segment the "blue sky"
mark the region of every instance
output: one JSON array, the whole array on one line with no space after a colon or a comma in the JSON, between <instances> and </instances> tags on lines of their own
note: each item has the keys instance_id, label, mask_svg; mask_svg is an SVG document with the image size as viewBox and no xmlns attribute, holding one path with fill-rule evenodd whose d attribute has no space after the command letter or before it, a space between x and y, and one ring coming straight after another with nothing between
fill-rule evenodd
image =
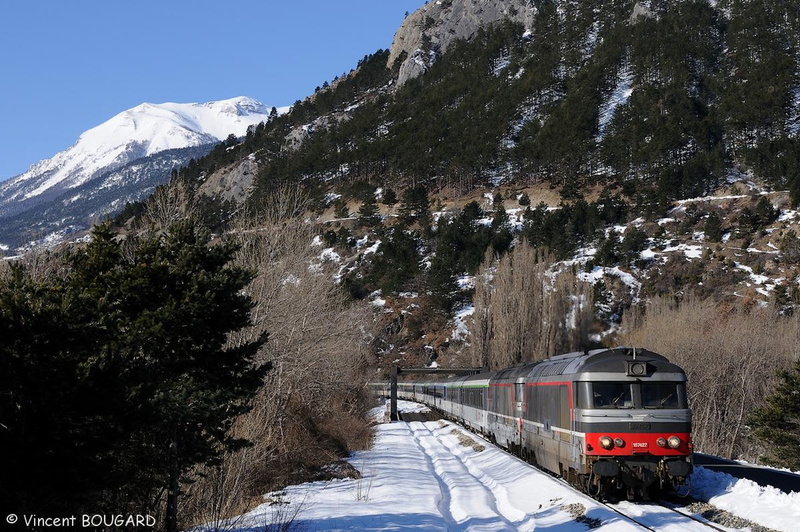
<instances>
[{"instance_id":1,"label":"blue sky","mask_svg":"<svg viewBox=\"0 0 800 532\"><path fill-rule=\"evenodd\" d=\"M406 13L418 9L425 0L292 0L288 2L268 0L129 0L11 0L0 3L0 180L18 175L35 163L71 146L82 132L101 123L120 112L144 102L204 102L248 95L269 105L289 105L313 92L314 88L355 67L363 56L389 46Z\"/></svg>"}]
</instances>

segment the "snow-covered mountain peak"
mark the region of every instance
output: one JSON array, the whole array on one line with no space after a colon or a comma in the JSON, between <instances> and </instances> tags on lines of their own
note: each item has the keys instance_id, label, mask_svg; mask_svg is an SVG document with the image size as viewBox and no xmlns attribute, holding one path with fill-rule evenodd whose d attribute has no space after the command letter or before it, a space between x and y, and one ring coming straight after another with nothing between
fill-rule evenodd
<instances>
[{"instance_id":1,"label":"snow-covered mountain peak","mask_svg":"<svg viewBox=\"0 0 800 532\"><path fill-rule=\"evenodd\" d=\"M145 103L123 112L100 125L83 133L74 147L111 148L129 144L138 144L144 147L143 156L151 155L163 150L191 146L225 139L228 135L243 136L249 126L267 120L270 109L265 105L246 96L226 100L203 103L165 103L159 104Z\"/></svg>"},{"instance_id":2,"label":"snow-covered mountain peak","mask_svg":"<svg viewBox=\"0 0 800 532\"><path fill-rule=\"evenodd\" d=\"M72 147L32 166L27 172L0 185L0 216L9 203L34 199L48 193L60 192L81 185L101 173L110 171L139 158L149 156L165 150L203 145L225 139L230 135L244 136L249 126L268 120L270 108L262 103L246 96L205 103L144 103L122 112L103 123L83 133Z\"/></svg>"}]
</instances>

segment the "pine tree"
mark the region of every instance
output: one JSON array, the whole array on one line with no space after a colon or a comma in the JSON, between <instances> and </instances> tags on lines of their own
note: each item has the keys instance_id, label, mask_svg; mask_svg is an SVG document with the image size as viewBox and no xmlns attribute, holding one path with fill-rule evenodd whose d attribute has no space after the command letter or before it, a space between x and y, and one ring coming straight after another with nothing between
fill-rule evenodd
<instances>
[{"instance_id":1,"label":"pine tree","mask_svg":"<svg viewBox=\"0 0 800 532\"><path fill-rule=\"evenodd\" d=\"M113 448L117 463L134 465L138 472L129 471L133 479L167 491L166 529L177 529L177 504L180 475L196 464L212 462L223 451L244 443L231 440L226 433L235 418L248 409L248 401L259 387L264 368L256 368L251 362L264 339L227 347L228 334L250 325L251 300L241 292L253 277L247 270L230 265L237 248L233 243L210 245L210 234L185 220L172 225L166 233L147 235L136 245L134 261L126 261L112 235L104 228L95 231L93 242L75 259L75 293L67 294L76 306L91 309L103 324L94 359L86 362L87 370L96 372L97 379L112 384L126 395L118 398L127 415L121 425L128 437Z\"/></svg>"},{"instance_id":2,"label":"pine tree","mask_svg":"<svg viewBox=\"0 0 800 532\"><path fill-rule=\"evenodd\" d=\"M642 230L635 227L627 231L620 245L620 250L625 259L626 264L629 265L637 259L641 253L646 247L648 240L647 234Z\"/></svg>"},{"instance_id":3,"label":"pine tree","mask_svg":"<svg viewBox=\"0 0 800 532\"><path fill-rule=\"evenodd\" d=\"M341 198L334 201L334 216L340 219L349 218L350 214L349 210L345 201Z\"/></svg>"},{"instance_id":4,"label":"pine tree","mask_svg":"<svg viewBox=\"0 0 800 532\"><path fill-rule=\"evenodd\" d=\"M778 209L775 209L770 200L766 196L762 196L756 206L754 216L756 229L763 229L775 221L778 217L780 213Z\"/></svg>"},{"instance_id":5,"label":"pine tree","mask_svg":"<svg viewBox=\"0 0 800 532\"><path fill-rule=\"evenodd\" d=\"M499 256L508 251L514 238L509 226L509 218L503 204L502 195L495 195L493 203L495 211L491 226L492 234L491 244L495 254Z\"/></svg>"},{"instance_id":6,"label":"pine tree","mask_svg":"<svg viewBox=\"0 0 800 532\"><path fill-rule=\"evenodd\" d=\"M386 188L383 192L382 203L387 206L392 207L397 203L398 199L395 191L391 188Z\"/></svg>"},{"instance_id":7,"label":"pine tree","mask_svg":"<svg viewBox=\"0 0 800 532\"><path fill-rule=\"evenodd\" d=\"M765 399L767 404L755 410L746 421L753 428L753 433L766 447L767 453L764 459L765 463L794 470L800 470L800 455L798 451L800 447L800 361L796 361L790 371L782 370L778 373L780 381L774 393Z\"/></svg>"},{"instance_id":8,"label":"pine tree","mask_svg":"<svg viewBox=\"0 0 800 532\"><path fill-rule=\"evenodd\" d=\"M420 260L416 235L402 227L394 227L388 232L387 236L381 243L373 259L373 263L367 279L387 294L407 288L407 284L420 274Z\"/></svg>"},{"instance_id":9,"label":"pine tree","mask_svg":"<svg viewBox=\"0 0 800 532\"><path fill-rule=\"evenodd\" d=\"M720 242L722 238L722 221L719 215L716 211L712 211L708 216L705 223L704 230L706 239L711 242Z\"/></svg>"},{"instance_id":10,"label":"pine tree","mask_svg":"<svg viewBox=\"0 0 800 532\"><path fill-rule=\"evenodd\" d=\"M617 233L613 229L605 236L600 238L597 247L597 251L594 258L598 264L606 266L613 266L619 261L620 255L620 248L621 244Z\"/></svg>"},{"instance_id":11,"label":"pine tree","mask_svg":"<svg viewBox=\"0 0 800 532\"><path fill-rule=\"evenodd\" d=\"M60 280L54 278L36 279L22 264L12 263L10 271L0 282L0 373L3 377L0 381L0 452L5 458L0 489L0 497L9 508L21 513L49 513L56 516L60 512L82 510L89 502L87 495L92 489L103 488L91 459L95 447L78 412L80 403L77 349L70 349L81 335L80 327L73 326L65 315Z\"/></svg>"},{"instance_id":12,"label":"pine tree","mask_svg":"<svg viewBox=\"0 0 800 532\"><path fill-rule=\"evenodd\" d=\"M376 200L374 194L370 193L367 194L358 211L358 221L362 226L371 227L380 224L381 220Z\"/></svg>"},{"instance_id":13,"label":"pine tree","mask_svg":"<svg viewBox=\"0 0 800 532\"><path fill-rule=\"evenodd\" d=\"M430 215L430 202L427 189L423 185L420 185L407 189L403 192L402 202L398 213L401 223L408 225L418 222L425 232L429 231L431 222Z\"/></svg>"}]
</instances>

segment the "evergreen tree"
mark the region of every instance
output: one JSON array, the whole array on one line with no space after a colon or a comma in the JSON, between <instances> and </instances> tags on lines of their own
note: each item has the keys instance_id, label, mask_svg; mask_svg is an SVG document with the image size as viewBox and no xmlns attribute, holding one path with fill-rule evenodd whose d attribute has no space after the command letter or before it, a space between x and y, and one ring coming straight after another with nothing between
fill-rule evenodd
<instances>
[{"instance_id":1,"label":"evergreen tree","mask_svg":"<svg viewBox=\"0 0 800 532\"><path fill-rule=\"evenodd\" d=\"M769 464L794 470L800 470L800 455L798 451L800 447L800 361L796 361L790 371L782 370L778 373L780 381L774 393L766 399L766 404L755 410L749 417L746 423L752 427L754 435L765 445L767 452L764 461Z\"/></svg>"},{"instance_id":2,"label":"evergreen tree","mask_svg":"<svg viewBox=\"0 0 800 532\"><path fill-rule=\"evenodd\" d=\"M597 246L597 250L594 259L598 264L606 266L613 266L619 261L620 255L620 242L619 237L616 231L612 229L608 233L607 235L600 238Z\"/></svg>"},{"instance_id":3,"label":"evergreen tree","mask_svg":"<svg viewBox=\"0 0 800 532\"><path fill-rule=\"evenodd\" d=\"M77 305L94 310L104 323L104 330L114 331L114 335L99 335L103 340L93 353L103 354L86 366L96 369L99 378L115 384L126 395L120 399L128 412L123 426L129 437L114 448L122 461L135 466L139 473L129 471L133 479L167 490L166 529L176 530L180 475L196 464L212 462L222 451L244 443L230 440L227 432L234 419L248 409L248 401L260 385L263 372L252 365L254 355L266 338L230 347L226 345L229 334L249 325L252 302L241 290L252 280L252 274L230 264L237 249L234 243L210 244L210 233L195 227L190 221L175 223L165 234L148 235L136 245L134 262L127 262L121 253L115 261L102 260L119 252L114 236L102 228L95 233L93 242L76 259L75 277L78 291L69 295Z\"/></svg>"},{"instance_id":4,"label":"evergreen tree","mask_svg":"<svg viewBox=\"0 0 800 532\"><path fill-rule=\"evenodd\" d=\"M358 213L358 221L362 226L371 227L380 224L381 220L376 200L374 194L370 193L365 195L365 198L360 207Z\"/></svg>"},{"instance_id":5,"label":"evergreen tree","mask_svg":"<svg viewBox=\"0 0 800 532\"><path fill-rule=\"evenodd\" d=\"M391 188L385 188L383 192L382 203L387 206L392 207L397 203L398 199L395 191Z\"/></svg>"},{"instance_id":6,"label":"evergreen tree","mask_svg":"<svg viewBox=\"0 0 800 532\"><path fill-rule=\"evenodd\" d=\"M64 311L62 281L51 278L43 280L37 279L21 264L12 263L10 273L0 281L0 373L3 377L0 381L0 453L5 457L0 488L0 497L8 509L21 513L37 513L55 515L67 511L78 511L91 506L91 491L105 486L98 479L100 473L91 459L97 451L91 432L87 433L87 425L80 413L79 373L80 355L72 348L80 336L80 328L70 321Z\"/></svg>"},{"instance_id":7,"label":"evergreen tree","mask_svg":"<svg viewBox=\"0 0 800 532\"><path fill-rule=\"evenodd\" d=\"M722 239L722 221L719 215L716 211L712 211L708 216L705 223L704 230L706 239L711 242L720 242Z\"/></svg>"},{"instance_id":8,"label":"evergreen tree","mask_svg":"<svg viewBox=\"0 0 800 532\"><path fill-rule=\"evenodd\" d=\"M349 218L350 214L349 210L346 203L343 199L339 198L334 203L334 216L340 219Z\"/></svg>"},{"instance_id":9,"label":"evergreen tree","mask_svg":"<svg viewBox=\"0 0 800 532\"><path fill-rule=\"evenodd\" d=\"M398 213L401 223L408 225L412 224L416 222L427 232L430 228L430 202L427 189L422 185L418 185L404 191L400 208Z\"/></svg>"},{"instance_id":10,"label":"evergreen tree","mask_svg":"<svg viewBox=\"0 0 800 532\"><path fill-rule=\"evenodd\" d=\"M433 304L438 308L446 312L450 311L458 293L457 275L459 271L459 260L463 241L461 235L449 228L457 225L457 221L449 221L442 219L439 222L439 235L438 244L427 275L427 280Z\"/></svg>"},{"instance_id":11,"label":"evergreen tree","mask_svg":"<svg viewBox=\"0 0 800 532\"><path fill-rule=\"evenodd\" d=\"M779 210L775 209L770 200L766 196L762 196L759 200L756 206L754 216L754 222L757 229L763 229L775 221L778 217L780 213Z\"/></svg>"},{"instance_id":12,"label":"evergreen tree","mask_svg":"<svg viewBox=\"0 0 800 532\"><path fill-rule=\"evenodd\" d=\"M387 294L404 289L420 272L420 258L416 236L413 232L405 230L401 225L391 229L385 239L381 242L375 255L367 279Z\"/></svg>"},{"instance_id":13,"label":"evergreen tree","mask_svg":"<svg viewBox=\"0 0 800 532\"><path fill-rule=\"evenodd\" d=\"M99 512L140 511L153 514L161 493L167 493L166 529L176 530L180 475L199 463L212 463L221 453L244 443L229 439L228 430L235 417L246 411L267 367L256 368L252 361L265 338L228 347L228 335L249 325L251 301L242 291L252 278L249 272L230 264L237 249L232 243L210 245L210 234L187 222L179 222L164 232L143 236L124 250L107 223L94 229L92 242L71 257L69 273L62 279L35 283L22 268L15 268L10 278L0 284L0 327L4 340L0 353L0 367L5 375L19 378L0 382L0 413L5 430L0 431L0 448L6 456L20 457L21 469L11 470L5 500L44 514L78 508ZM41 469L33 477L31 467Z\"/></svg>"},{"instance_id":14,"label":"evergreen tree","mask_svg":"<svg viewBox=\"0 0 800 532\"><path fill-rule=\"evenodd\" d=\"M492 222L491 227L493 233L491 243L493 249L496 255L501 255L509 249L513 240L513 235L509 226L509 218L503 204L502 198L498 193L494 199L494 207L495 211Z\"/></svg>"},{"instance_id":15,"label":"evergreen tree","mask_svg":"<svg viewBox=\"0 0 800 532\"><path fill-rule=\"evenodd\" d=\"M646 247L648 241L648 237L646 233L640 229L634 227L628 231L626 233L620 245L620 250L625 258L626 265L631 265L636 259Z\"/></svg>"}]
</instances>

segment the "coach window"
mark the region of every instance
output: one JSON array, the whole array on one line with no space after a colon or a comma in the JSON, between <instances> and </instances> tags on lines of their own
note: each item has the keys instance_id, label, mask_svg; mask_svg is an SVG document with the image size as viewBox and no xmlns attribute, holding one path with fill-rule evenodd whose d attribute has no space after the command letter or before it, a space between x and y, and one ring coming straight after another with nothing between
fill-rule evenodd
<instances>
[{"instance_id":1,"label":"coach window","mask_svg":"<svg viewBox=\"0 0 800 532\"><path fill-rule=\"evenodd\" d=\"M646 382L641 384L642 406L645 408L681 408L686 404L685 393L685 387L683 383L667 382Z\"/></svg>"},{"instance_id":2,"label":"coach window","mask_svg":"<svg viewBox=\"0 0 800 532\"><path fill-rule=\"evenodd\" d=\"M593 391L593 404L594 408L634 408L630 383L594 382L592 387Z\"/></svg>"}]
</instances>

